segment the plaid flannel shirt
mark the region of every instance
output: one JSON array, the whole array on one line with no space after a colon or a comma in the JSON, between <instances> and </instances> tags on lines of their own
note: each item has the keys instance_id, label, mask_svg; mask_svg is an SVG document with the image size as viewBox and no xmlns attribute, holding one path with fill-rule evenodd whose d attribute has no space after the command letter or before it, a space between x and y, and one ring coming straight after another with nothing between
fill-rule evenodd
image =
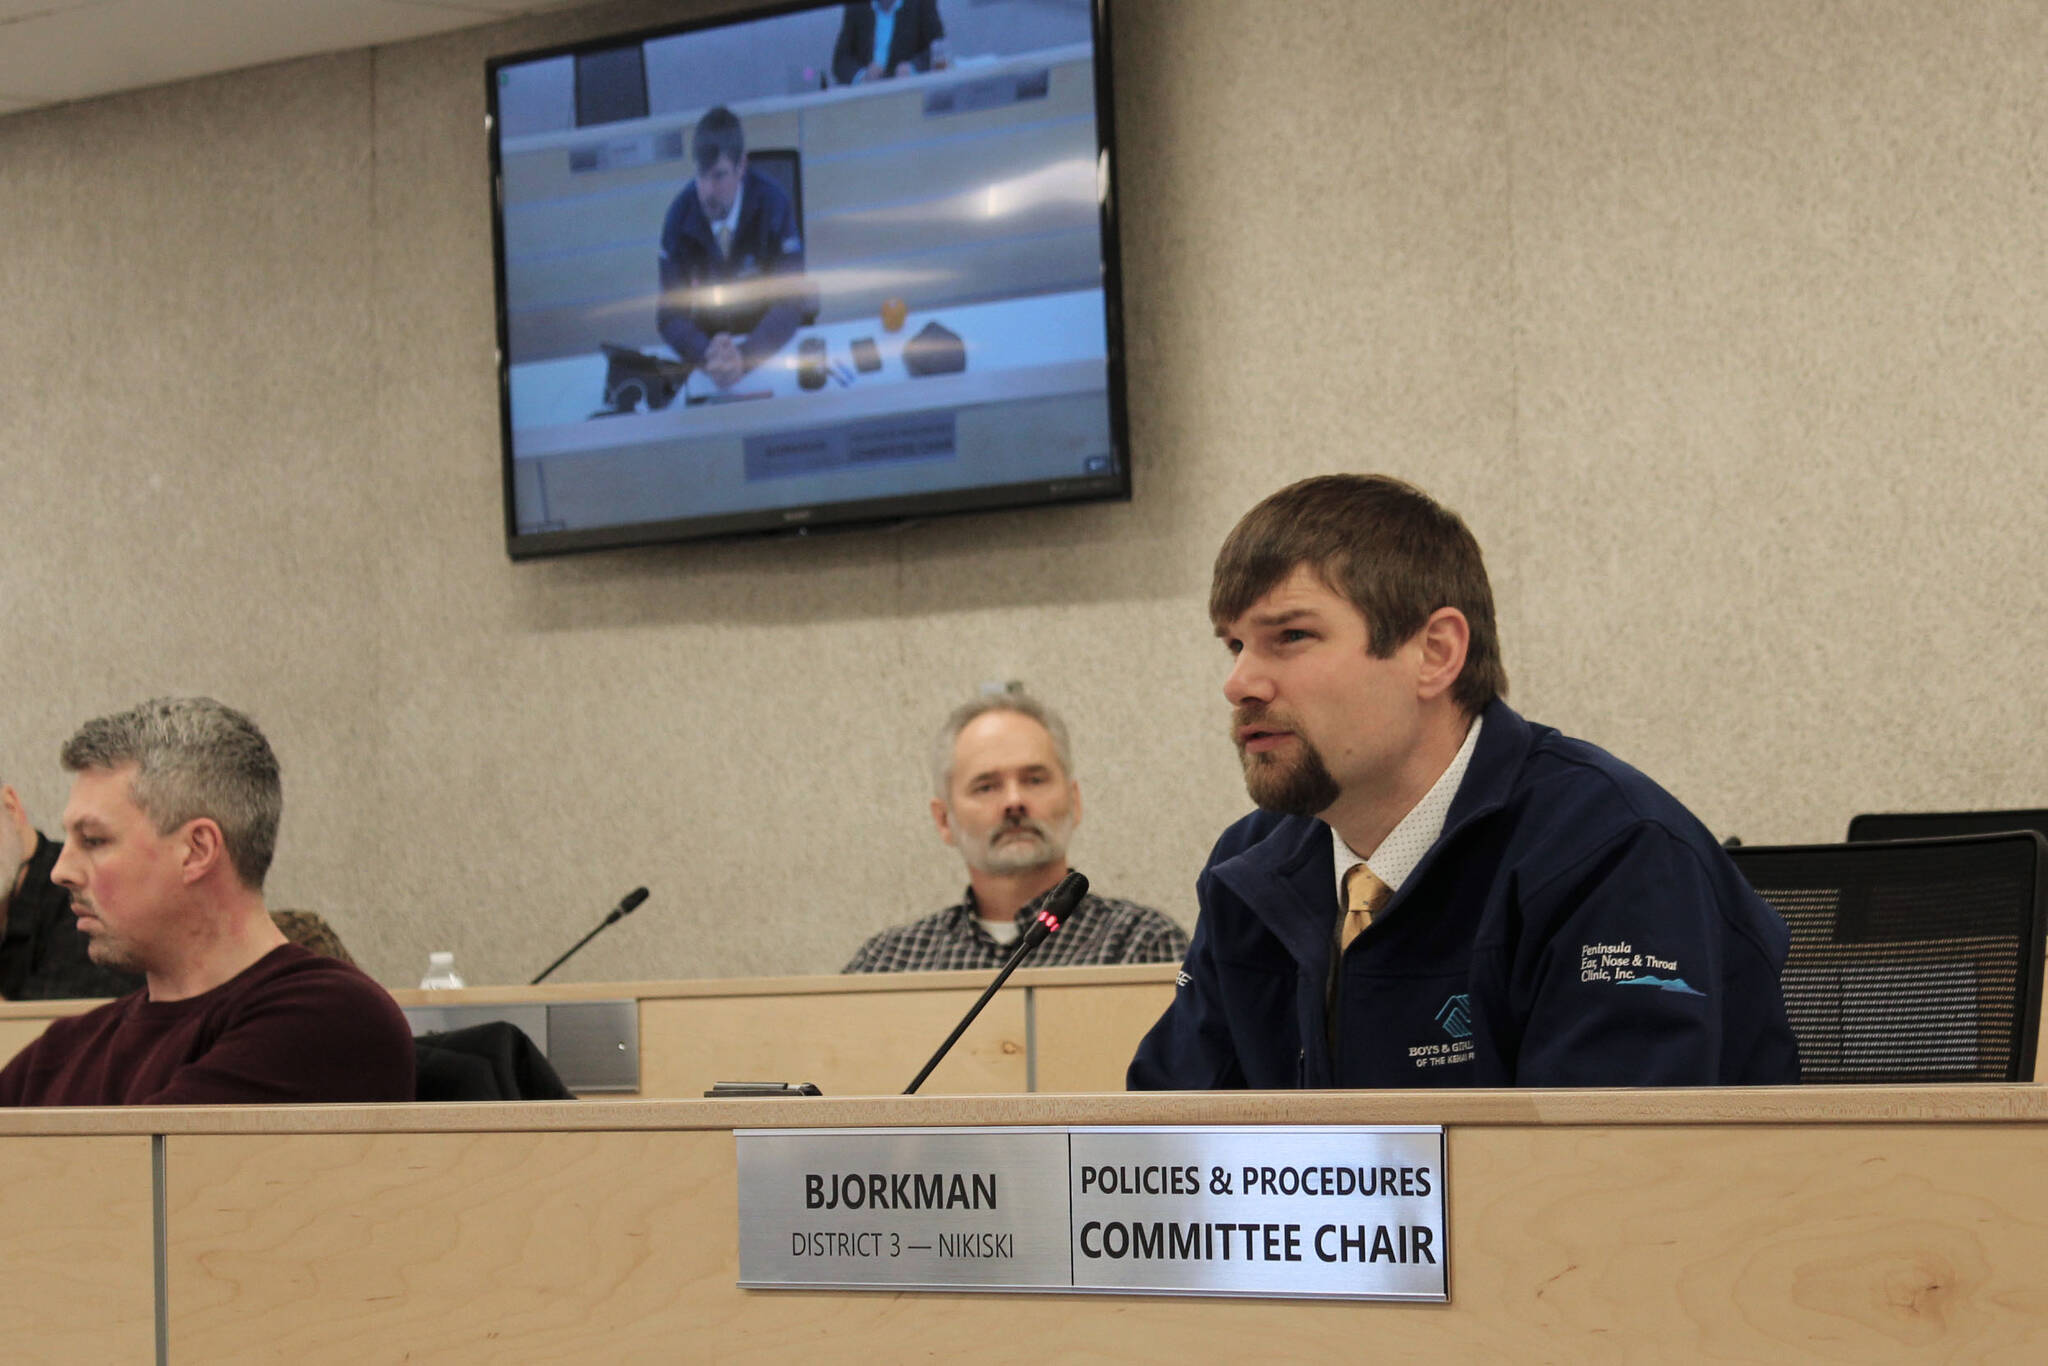
<instances>
[{"instance_id":1,"label":"plaid flannel shirt","mask_svg":"<svg viewBox=\"0 0 2048 1366\"><path fill-rule=\"evenodd\" d=\"M1180 926L1159 911L1130 902L1091 895L1084 897L1056 934L1039 946L1022 966L1047 967L1182 961L1190 940ZM1015 946L998 944L980 925L971 888L961 902L919 920L881 932L868 940L842 971L847 973L957 970L1001 967ZM1035 916L1045 897L1039 897L1018 910L1020 930Z\"/></svg>"}]
</instances>

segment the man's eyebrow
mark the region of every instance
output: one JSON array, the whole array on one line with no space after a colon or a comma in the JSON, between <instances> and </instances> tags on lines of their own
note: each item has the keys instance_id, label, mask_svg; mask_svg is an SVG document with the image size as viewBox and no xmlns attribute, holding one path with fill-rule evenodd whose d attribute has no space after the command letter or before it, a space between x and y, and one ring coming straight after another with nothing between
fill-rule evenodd
<instances>
[{"instance_id":1,"label":"man's eyebrow","mask_svg":"<svg viewBox=\"0 0 2048 1366\"><path fill-rule=\"evenodd\" d=\"M1284 626L1303 618L1317 618L1317 610L1309 607L1296 607L1250 617L1246 624L1253 628L1274 628ZM1216 624L1215 633L1218 638L1228 638L1237 622Z\"/></svg>"},{"instance_id":2,"label":"man's eyebrow","mask_svg":"<svg viewBox=\"0 0 2048 1366\"><path fill-rule=\"evenodd\" d=\"M970 783L992 778L1000 778L1005 772L1014 771L1021 773L1046 772L1052 771L1052 764L1034 761L1006 768L1000 765L972 773L966 781Z\"/></svg>"}]
</instances>

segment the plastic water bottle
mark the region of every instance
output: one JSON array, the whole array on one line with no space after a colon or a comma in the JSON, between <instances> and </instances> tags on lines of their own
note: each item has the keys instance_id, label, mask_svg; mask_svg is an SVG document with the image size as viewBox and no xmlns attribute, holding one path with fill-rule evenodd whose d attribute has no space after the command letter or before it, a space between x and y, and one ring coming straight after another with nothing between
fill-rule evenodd
<instances>
[{"instance_id":1,"label":"plastic water bottle","mask_svg":"<svg viewBox=\"0 0 2048 1366\"><path fill-rule=\"evenodd\" d=\"M427 971L420 984L422 989L456 989L464 987L465 983L456 971L452 951L434 951L429 954Z\"/></svg>"}]
</instances>

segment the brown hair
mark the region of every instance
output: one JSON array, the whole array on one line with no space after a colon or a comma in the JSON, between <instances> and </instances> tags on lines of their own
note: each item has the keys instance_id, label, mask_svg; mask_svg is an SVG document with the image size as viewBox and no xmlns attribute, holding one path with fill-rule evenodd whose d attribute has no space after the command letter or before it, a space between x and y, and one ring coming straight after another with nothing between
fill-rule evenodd
<instances>
[{"instance_id":1,"label":"brown hair","mask_svg":"<svg viewBox=\"0 0 2048 1366\"><path fill-rule=\"evenodd\" d=\"M1475 715L1509 687L1499 649L1492 596L1479 544L1459 517L1415 487L1390 476L1345 474L1311 477L1272 494L1245 515L1227 537L1216 559L1209 605L1211 618L1219 627L1234 620L1301 566L1307 567L1363 614L1372 655L1385 659L1420 630L1434 610L1450 605L1463 613L1471 629L1467 657L1450 695L1465 711Z\"/></svg>"}]
</instances>

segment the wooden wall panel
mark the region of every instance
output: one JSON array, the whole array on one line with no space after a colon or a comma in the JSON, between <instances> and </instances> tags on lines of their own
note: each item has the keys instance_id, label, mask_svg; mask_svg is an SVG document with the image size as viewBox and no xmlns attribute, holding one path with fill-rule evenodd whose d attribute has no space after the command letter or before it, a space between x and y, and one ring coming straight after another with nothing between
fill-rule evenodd
<instances>
[{"instance_id":1,"label":"wooden wall panel","mask_svg":"<svg viewBox=\"0 0 2048 1366\"><path fill-rule=\"evenodd\" d=\"M1035 1090L1045 1092L1123 1091L1125 1071L1140 1040L1172 1000L1174 988L1170 981L1159 985L1034 987L1036 1067Z\"/></svg>"},{"instance_id":2,"label":"wooden wall panel","mask_svg":"<svg viewBox=\"0 0 2048 1366\"><path fill-rule=\"evenodd\" d=\"M2038 1277L2048 1246L2048 1195L2039 1124L1479 1125L1451 1130L1451 1303L1428 1305L1116 1297L744 1292L737 1289L733 1140L728 1132L179 1135L170 1139L171 1327L174 1360L675 1360L859 1362L910 1357L1031 1362L1080 1354L1125 1362L1352 1358L1364 1342L1395 1358L1495 1357L1554 1360L1690 1359L1912 1361L1960 1356L2035 1359L2048 1347L2048 1294ZM1032 1102L1038 1122L1059 1122L1060 1102Z\"/></svg>"},{"instance_id":3,"label":"wooden wall panel","mask_svg":"<svg viewBox=\"0 0 2048 1366\"><path fill-rule=\"evenodd\" d=\"M176 1136L169 1140L167 1215L172 1234L168 1271L172 1359L185 1362L348 1362L676 1361L685 1359L706 1303L730 1296L736 1244L733 1142L729 1132Z\"/></svg>"},{"instance_id":4,"label":"wooden wall panel","mask_svg":"<svg viewBox=\"0 0 2048 1366\"><path fill-rule=\"evenodd\" d=\"M46 1018L10 1018L0 1019L0 1066L10 1060L31 1042L40 1036L48 1026L50 1019Z\"/></svg>"},{"instance_id":5,"label":"wooden wall panel","mask_svg":"<svg viewBox=\"0 0 2048 1366\"><path fill-rule=\"evenodd\" d=\"M974 1001L976 991L948 990L644 1000L641 1015L643 1096L694 1098L718 1080L815 1081L828 1095L899 1094ZM931 1094L1019 1093L1027 1089L1023 994L1007 992L995 998L920 1091Z\"/></svg>"},{"instance_id":6,"label":"wooden wall panel","mask_svg":"<svg viewBox=\"0 0 2048 1366\"><path fill-rule=\"evenodd\" d=\"M151 1138L130 1136L11 1137L0 1145L0 1360L15 1363L145 1362L153 1359L155 1345Z\"/></svg>"}]
</instances>

